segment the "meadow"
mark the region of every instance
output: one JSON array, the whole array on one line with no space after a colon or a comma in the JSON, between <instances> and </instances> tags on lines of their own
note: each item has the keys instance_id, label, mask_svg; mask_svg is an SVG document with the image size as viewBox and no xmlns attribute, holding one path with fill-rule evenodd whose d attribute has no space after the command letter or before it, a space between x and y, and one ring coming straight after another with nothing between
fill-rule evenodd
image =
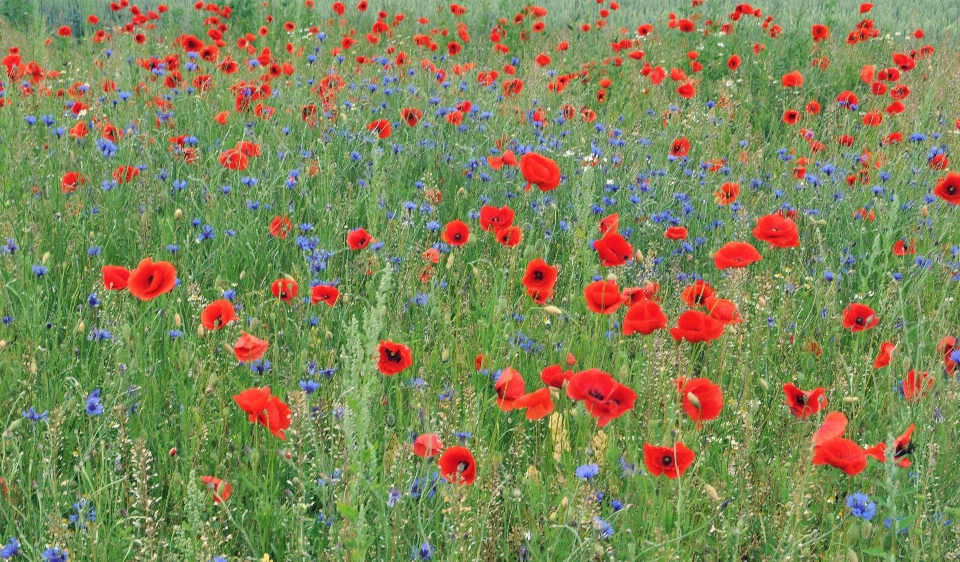
<instances>
[{"instance_id":1,"label":"meadow","mask_svg":"<svg viewBox=\"0 0 960 562\"><path fill-rule=\"evenodd\" d=\"M960 176L951 166L960 136L960 57L955 35L960 6L951 2L799 3L549 1L450 4L328 0L139 5L120 2L4 0L0 27L0 560L70 561L507 560L960 560L960 458L957 425L960 319Z\"/></svg>"}]
</instances>

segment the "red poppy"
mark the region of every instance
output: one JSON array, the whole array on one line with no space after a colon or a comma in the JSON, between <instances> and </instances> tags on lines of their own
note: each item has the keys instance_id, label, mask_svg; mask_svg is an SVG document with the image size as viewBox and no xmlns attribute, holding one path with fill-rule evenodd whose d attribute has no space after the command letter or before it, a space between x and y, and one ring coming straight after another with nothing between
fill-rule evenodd
<instances>
[{"instance_id":1,"label":"red poppy","mask_svg":"<svg viewBox=\"0 0 960 562\"><path fill-rule=\"evenodd\" d=\"M789 109L784 112L784 114L782 118L783 122L792 125L796 124L800 119L802 115L801 113L793 109Z\"/></svg>"},{"instance_id":2,"label":"red poppy","mask_svg":"<svg viewBox=\"0 0 960 562\"><path fill-rule=\"evenodd\" d=\"M954 351L960 350L960 340L951 336L946 336L940 340L937 347L937 351L942 355L945 370L948 375L957 370L958 364L951 357Z\"/></svg>"},{"instance_id":3,"label":"red poppy","mask_svg":"<svg viewBox=\"0 0 960 562\"><path fill-rule=\"evenodd\" d=\"M693 421L697 422L698 428L702 426L700 422L717 418L722 410L723 404L722 390L720 386L705 378L699 378L687 380L682 377L676 381L678 391L681 395L683 408L685 412Z\"/></svg>"},{"instance_id":4,"label":"red poppy","mask_svg":"<svg viewBox=\"0 0 960 562\"><path fill-rule=\"evenodd\" d=\"M415 127L419 122L422 117L422 111L416 108L405 108L401 110L401 118L406 122L408 126Z\"/></svg>"},{"instance_id":5,"label":"red poppy","mask_svg":"<svg viewBox=\"0 0 960 562\"><path fill-rule=\"evenodd\" d=\"M690 149L690 141L685 137L676 138L672 143L669 155L674 158L677 159L687 156Z\"/></svg>"},{"instance_id":6,"label":"red poppy","mask_svg":"<svg viewBox=\"0 0 960 562\"><path fill-rule=\"evenodd\" d=\"M688 233L686 227L668 227L665 232L664 237L671 240L686 240Z\"/></svg>"},{"instance_id":7,"label":"red poppy","mask_svg":"<svg viewBox=\"0 0 960 562\"><path fill-rule=\"evenodd\" d=\"M144 258L130 274L127 281L129 290L131 294L141 300L150 300L172 290L176 284L176 270L172 264L165 261L153 262L151 258Z\"/></svg>"},{"instance_id":8,"label":"red poppy","mask_svg":"<svg viewBox=\"0 0 960 562\"><path fill-rule=\"evenodd\" d=\"M61 180L61 190L63 194L72 193L79 186L84 184L86 180L84 176L77 172L72 171L65 173Z\"/></svg>"},{"instance_id":9,"label":"red poppy","mask_svg":"<svg viewBox=\"0 0 960 562\"><path fill-rule=\"evenodd\" d=\"M552 365L543 369L540 374L541 381L549 387L560 388L571 379L574 374L572 371L564 371L560 365Z\"/></svg>"},{"instance_id":10,"label":"red poppy","mask_svg":"<svg viewBox=\"0 0 960 562\"><path fill-rule=\"evenodd\" d=\"M619 216L616 212L603 218L599 223L599 229L602 235L612 231L614 232L618 231L619 223Z\"/></svg>"},{"instance_id":11,"label":"red poppy","mask_svg":"<svg viewBox=\"0 0 960 562\"><path fill-rule=\"evenodd\" d=\"M244 363L258 360L266 351L269 345L267 342L244 332L234 345L234 352L237 360Z\"/></svg>"},{"instance_id":12,"label":"red poppy","mask_svg":"<svg viewBox=\"0 0 960 562\"><path fill-rule=\"evenodd\" d=\"M795 247L800 246L798 230L796 224L792 219L784 217L779 214L774 214L759 217L757 225L753 231L753 235L758 239L767 242L772 246L783 248Z\"/></svg>"},{"instance_id":13,"label":"red poppy","mask_svg":"<svg viewBox=\"0 0 960 562\"><path fill-rule=\"evenodd\" d=\"M339 291L337 287L330 285L317 285L311 288L311 300L314 305L323 302L332 307L334 306L339 297Z\"/></svg>"},{"instance_id":14,"label":"red poppy","mask_svg":"<svg viewBox=\"0 0 960 562\"><path fill-rule=\"evenodd\" d=\"M902 381L901 390L905 399L910 402L917 402L922 398L926 397L933 389L936 379L927 372L917 372L914 370L910 370L904 380Z\"/></svg>"},{"instance_id":15,"label":"red poppy","mask_svg":"<svg viewBox=\"0 0 960 562\"><path fill-rule=\"evenodd\" d=\"M666 475L669 479L677 479L693 464L696 454L682 443L678 442L672 447L655 446L645 443L643 449L645 465L652 476Z\"/></svg>"},{"instance_id":16,"label":"red poppy","mask_svg":"<svg viewBox=\"0 0 960 562\"><path fill-rule=\"evenodd\" d=\"M391 134L392 128L390 121L386 119L380 119L369 123L366 127L367 129L382 139L388 138Z\"/></svg>"},{"instance_id":17,"label":"red poppy","mask_svg":"<svg viewBox=\"0 0 960 562\"><path fill-rule=\"evenodd\" d=\"M624 318L622 331L623 335L631 335L635 333L639 333L643 335L649 335L657 330L666 328L668 320L658 304L654 301L648 300L640 300L631 305Z\"/></svg>"},{"instance_id":18,"label":"red poppy","mask_svg":"<svg viewBox=\"0 0 960 562\"><path fill-rule=\"evenodd\" d=\"M811 30L814 42L818 42L824 40L828 38L830 34L829 28L826 25L818 24L813 25Z\"/></svg>"},{"instance_id":19,"label":"red poppy","mask_svg":"<svg viewBox=\"0 0 960 562\"><path fill-rule=\"evenodd\" d=\"M678 342L684 339L691 343L704 342L709 342L718 338L723 334L724 324L708 315L702 312L695 310L686 310L678 319L676 327L670 329L671 336Z\"/></svg>"},{"instance_id":20,"label":"red poppy","mask_svg":"<svg viewBox=\"0 0 960 562\"><path fill-rule=\"evenodd\" d=\"M139 175L140 171L138 168L131 166L119 166L112 174L112 178L119 184L129 183L130 182Z\"/></svg>"},{"instance_id":21,"label":"red poppy","mask_svg":"<svg viewBox=\"0 0 960 562\"><path fill-rule=\"evenodd\" d=\"M72 30L70 26L62 26L57 29L57 34L62 37L67 37L71 35L72 34Z\"/></svg>"},{"instance_id":22,"label":"red poppy","mask_svg":"<svg viewBox=\"0 0 960 562\"><path fill-rule=\"evenodd\" d=\"M367 247L367 246L373 239L364 228L358 228L349 232L346 238L346 243L351 250L359 250Z\"/></svg>"},{"instance_id":23,"label":"red poppy","mask_svg":"<svg viewBox=\"0 0 960 562\"><path fill-rule=\"evenodd\" d=\"M721 185L720 189L713 194L715 201L718 205L729 205L736 201L739 194L739 187L738 183L726 182Z\"/></svg>"},{"instance_id":24,"label":"red poppy","mask_svg":"<svg viewBox=\"0 0 960 562\"><path fill-rule=\"evenodd\" d=\"M526 189L530 189L531 184L535 185L542 191L549 191L555 188L559 185L561 178L560 170L556 162L549 158L533 152L529 152L521 156L519 163L521 174L528 183Z\"/></svg>"},{"instance_id":25,"label":"red poppy","mask_svg":"<svg viewBox=\"0 0 960 562\"><path fill-rule=\"evenodd\" d=\"M288 216L276 216L272 221L270 225L270 235L284 240L292 229L292 224Z\"/></svg>"},{"instance_id":26,"label":"red poppy","mask_svg":"<svg viewBox=\"0 0 960 562\"><path fill-rule=\"evenodd\" d=\"M853 476L863 471L867 466L865 451L856 443L848 439L838 437L826 441L814 448L813 465L829 465L842 470L848 475Z\"/></svg>"},{"instance_id":27,"label":"red poppy","mask_svg":"<svg viewBox=\"0 0 960 562\"><path fill-rule=\"evenodd\" d=\"M221 165L228 169L232 170L243 171L249 166L249 160L247 155L236 149L228 149L219 155L219 161Z\"/></svg>"},{"instance_id":28,"label":"red poppy","mask_svg":"<svg viewBox=\"0 0 960 562\"><path fill-rule=\"evenodd\" d=\"M743 321L739 314L737 307L732 301L725 299L719 299L715 297L710 297L704 300L704 304L708 311L711 317L726 325L731 325L739 323Z\"/></svg>"},{"instance_id":29,"label":"red poppy","mask_svg":"<svg viewBox=\"0 0 960 562\"><path fill-rule=\"evenodd\" d=\"M274 296L282 301L289 303L298 295L298 284L292 280L284 278L281 278L274 281L271 286L271 291Z\"/></svg>"},{"instance_id":30,"label":"red poppy","mask_svg":"<svg viewBox=\"0 0 960 562\"><path fill-rule=\"evenodd\" d=\"M804 82L804 78L802 74L798 71L793 71L793 72L783 75L781 82L783 87L790 88L795 88L802 87Z\"/></svg>"},{"instance_id":31,"label":"red poppy","mask_svg":"<svg viewBox=\"0 0 960 562\"><path fill-rule=\"evenodd\" d=\"M557 277L557 268L549 265L541 258L536 258L528 263L522 282L527 292L538 304L542 304L552 296Z\"/></svg>"},{"instance_id":32,"label":"red poppy","mask_svg":"<svg viewBox=\"0 0 960 562\"><path fill-rule=\"evenodd\" d=\"M911 255L915 253L916 249L916 243L915 239L911 239L908 246L906 239L899 239L894 244L892 250L894 255L899 256Z\"/></svg>"},{"instance_id":33,"label":"red poppy","mask_svg":"<svg viewBox=\"0 0 960 562\"><path fill-rule=\"evenodd\" d=\"M933 194L954 205L960 204L960 173L954 172L950 172L937 183L933 191Z\"/></svg>"},{"instance_id":34,"label":"red poppy","mask_svg":"<svg viewBox=\"0 0 960 562\"><path fill-rule=\"evenodd\" d=\"M496 231L495 236L498 242L503 245L510 248L515 247L523 240L523 233L519 226L514 225L507 227L501 228Z\"/></svg>"},{"instance_id":35,"label":"red poppy","mask_svg":"<svg viewBox=\"0 0 960 562\"><path fill-rule=\"evenodd\" d=\"M535 421L544 418L553 412L555 408L549 388L542 388L534 392L525 394L512 402L515 409L525 409L525 415L529 421Z\"/></svg>"},{"instance_id":36,"label":"red poppy","mask_svg":"<svg viewBox=\"0 0 960 562\"><path fill-rule=\"evenodd\" d=\"M232 485L218 478L211 476L201 476L200 480L212 493L214 503L221 503L229 499L232 493Z\"/></svg>"},{"instance_id":37,"label":"red poppy","mask_svg":"<svg viewBox=\"0 0 960 562\"><path fill-rule=\"evenodd\" d=\"M913 453L914 446L911 440L912 434L915 428L915 424L911 424L895 441L894 446L895 446L894 459L897 465L905 468L911 466L912 461L906 456Z\"/></svg>"},{"instance_id":38,"label":"red poppy","mask_svg":"<svg viewBox=\"0 0 960 562\"><path fill-rule=\"evenodd\" d=\"M576 401L583 401L586 409L592 416L598 419L598 427L603 427L616 418L633 409L637 395L632 389L615 381L609 374L594 368L576 373L571 377L566 389L567 396Z\"/></svg>"},{"instance_id":39,"label":"red poppy","mask_svg":"<svg viewBox=\"0 0 960 562\"><path fill-rule=\"evenodd\" d=\"M475 460L472 454L468 449L458 446L453 446L446 449L438 460L439 469L441 476L449 482L466 485L474 483L476 476L476 467Z\"/></svg>"},{"instance_id":40,"label":"red poppy","mask_svg":"<svg viewBox=\"0 0 960 562\"><path fill-rule=\"evenodd\" d=\"M843 311L843 327L853 332L858 332L868 330L874 327L879 321L873 309L865 305L857 303L852 303Z\"/></svg>"},{"instance_id":41,"label":"red poppy","mask_svg":"<svg viewBox=\"0 0 960 562\"><path fill-rule=\"evenodd\" d=\"M805 108L806 113L813 115L819 114L821 110L821 106L819 102L813 100L808 102Z\"/></svg>"},{"instance_id":42,"label":"red poppy","mask_svg":"<svg viewBox=\"0 0 960 562\"><path fill-rule=\"evenodd\" d=\"M524 395L525 391L525 383L520 373L511 367L507 367L501 373L494 385L495 390L497 394L497 405L504 411L510 411L514 409L514 401Z\"/></svg>"},{"instance_id":43,"label":"red poppy","mask_svg":"<svg viewBox=\"0 0 960 562\"><path fill-rule=\"evenodd\" d=\"M787 403L793 415L798 418L802 419L817 413L826 407L827 403L823 388L819 387L811 391L803 391L796 387L791 381L784 385L783 390L786 396Z\"/></svg>"},{"instance_id":44,"label":"red poppy","mask_svg":"<svg viewBox=\"0 0 960 562\"><path fill-rule=\"evenodd\" d=\"M880 349L873 365L873 369L879 369L885 367L890 363L892 354L896 347L892 342L885 342L881 344Z\"/></svg>"},{"instance_id":45,"label":"red poppy","mask_svg":"<svg viewBox=\"0 0 960 562\"><path fill-rule=\"evenodd\" d=\"M745 267L762 259L762 257L753 245L745 242L732 241L724 245L715 253L713 257L715 265L718 269L737 268Z\"/></svg>"},{"instance_id":46,"label":"red poppy","mask_svg":"<svg viewBox=\"0 0 960 562\"><path fill-rule=\"evenodd\" d=\"M741 58L736 54L730 56L727 62L727 67L731 70L737 70L741 63Z\"/></svg>"},{"instance_id":47,"label":"red poppy","mask_svg":"<svg viewBox=\"0 0 960 562\"><path fill-rule=\"evenodd\" d=\"M291 424L291 411L288 406L277 397L270 395L270 386L262 389L253 388L234 396L235 401L248 415L249 420L260 424L268 428L273 435L282 440L286 439L284 432Z\"/></svg>"},{"instance_id":48,"label":"red poppy","mask_svg":"<svg viewBox=\"0 0 960 562\"><path fill-rule=\"evenodd\" d=\"M225 299L220 299L209 304L203 311L201 315L201 322L205 329L210 330L218 330L222 329L236 318L234 307L230 301Z\"/></svg>"},{"instance_id":49,"label":"red poppy","mask_svg":"<svg viewBox=\"0 0 960 562\"><path fill-rule=\"evenodd\" d=\"M415 439L413 447L414 454L423 458L429 458L435 456L444 449L441 439L435 434L421 434Z\"/></svg>"},{"instance_id":50,"label":"red poppy","mask_svg":"<svg viewBox=\"0 0 960 562\"><path fill-rule=\"evenodd\" d=\"M377 366L378 370L383 374L387 376L392 376L404 370L412 365L412 354L410 348L405 345L385 340L381 340L379 347L379 360Z\"/></svg>"},{"instance_id":51,"label":"red poppy","mask_svg":"<svg viewBox=\"0 0 960 562\"><path fill-rule=\"evenodd\" d=\"M103 284L107 290L122 290L128 287L128 281L131 272L127 269L121 266L108 265L101 268L103 279Z\"/></svg>"},{"instance_id":52,"label":"red poppy","mask_svg":"<svg viewBox=\"0 0 960 562\"><path fill-rule=\"evenodd\" d=\"M616 281L612 280L600 280L587 285L584 290L584 294L588 309L599 314L611 314L617 310L623 303L625 299L622 296Z\"/></svg>"},{"instance_id":53,"label":"red poppy","mask_svg":"<svg viewBox=\"0 0 960 562\"><path fill-rule=\"evenodd\" d=\"M499 229L511 226L515 217L515 213L509 206L505 205L500 208L487 205L480 208L479 222L482 230L487 231L495 231Z\"/></svg>"},{"instance_id":54,"label":"red poppy","mask_svg":"<svg viewBox=\"0 0 960 562\"><path fill-rule=\"evenodd\" d=\"M690 83L685 83L677 88L676 92L682 97L686 99L690 99L694 97L696 93L695 87Z\"/></svg>"},{"instance_id":55,"label":"red poppy","mask_svg":"<svg viewBox=\"0 0 960 562\"><path fill-rule=\"evenodd\" d=\"M603 237L598 240L594 241L593 246L599 255L602 265L608 267L613 267L622 265L628 261L633 257L634 249L619 232L609 231Z\"/></svg>"},{"instance_id":56,"label":"red poppy","mask_svg":"<svg viewBox=\"0 0 960 562\"><path fill-rule=\"evenodd\" d=\"M457 219L455 219L447 223L441 235L443 241L453 246L462 246L466 244L469 238L469 227L463 222Z\"/></svg>"},{"instance_id":57,"label":"red poppy","mask_svg":"<svg viewBox=\"0 0 960 562\"><path fill-rule=\"evenodd\" d=\"M698 280L683 290L681 294L681 300L691 307L703 305L707 299L716 297L716 294L712 287L706 281Z\"/></svg>"}]
</instances>

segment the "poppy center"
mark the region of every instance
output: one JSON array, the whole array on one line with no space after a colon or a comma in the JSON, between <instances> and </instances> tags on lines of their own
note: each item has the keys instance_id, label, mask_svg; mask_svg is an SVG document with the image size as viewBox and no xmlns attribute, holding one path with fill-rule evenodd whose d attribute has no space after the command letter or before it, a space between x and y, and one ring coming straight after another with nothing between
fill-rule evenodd
<instances>
[{"instance_id":1,"label":"poppy center","mask_svg":"<svg viewBox=\"0 0 960 562\"><path fill-rule=\"evenodd\" d=\"M538 270L534 272L533 277L538 281L542 281L545 277L543 272Z\"/></svg>"},{"instance_id":2,"label":"poppy center","mask_svg":"<svg viewBox=\"0 0 960 562\"><path fill-rule=\"evenodd\" d=\"M600 401L604 401L605 397L602 392L596 389L591 389L588 391L588 395L593 398Z\"/></svg>"},{"instance_id":3,"label":"poppy center","mask_svg":"<svg viewBox=\"0 0 960 562\"><path fill-rule=\"evenodd\" d=\"M807 405L806 404L807 400L806 396L802 395L798 395L795 399L797 403L801 406Z\"/></svg>"},{"instance_id":4,"label":"poppy center","mask_svg":"<svg viewBox=\"0 0 960 562\"><path fill-rule=\"evenodd\" d=\"M905 444L897 444L895 451L894 457L898 458L912 453L914 449L914 446L912 442L908 442Z\"/></svg>"},{"instance_id":5,"label":"poppy center","mask_svg":"<svg viewBox=\"0 0 960 562\"><path fill-rule=\"evenodd\" d=\"M401 355L398 351L387 349L386 353L388 361L399 363L403 361Z\"/></svg>"},{"instance_id":6,"label":"poppy center","mask_svg":"<svg viewBox=\"0 0 960 562\"><path fill-rule=\"evenodd\" d=\"M946 187L946 190L947 194L951 195L955 194L957 190L956 186L951 185Z\"/></svg>"},{"instance_id":7,"label":"poppy center","mask_svg":"<svg viewBox=\"0 0 960 562\"><path fill-rule=\"evenodd\" d=\"M469 466L470 466L469 462L465 461L462 461L458 463L457 468L458 472L462 473L468 470Z\"/></svg>"},{"instance_id":8,"label":"poppy center","mask_svg":"<svg viewBox=\"0 0 960 562\"><path fill-rule=\"evenodd\" d=\"M671 466L673 462L673 459L671 455L664 455L661 460L662 465L665 466Z\"/></svg>"},{"instance_id":9,"label":"poppy center","mask_svg":"<svg viewBox=\"0 0 960 562\"><path fill-rule=\"evenodd\" d=\"M855 321L856 324L861 326L866 324L864 317L857 317Z\"/></svg>"}]
</instances>

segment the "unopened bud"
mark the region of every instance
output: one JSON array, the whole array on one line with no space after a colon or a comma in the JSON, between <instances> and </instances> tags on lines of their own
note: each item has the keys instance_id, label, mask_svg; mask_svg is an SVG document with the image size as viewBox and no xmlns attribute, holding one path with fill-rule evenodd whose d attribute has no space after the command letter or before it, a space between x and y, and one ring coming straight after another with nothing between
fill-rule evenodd
<instances>
[{"instance_id":1,"label":"unopened bud","mask_svg":"<svg viewBox=\"0 0 960 562\"><path fill-rule=\"evenodd\" d=\"M333 338L333 334L328 329L325 334L326 339L330 340Z\"/></svg>"},{"instance_id":2,"label":"unopened bud","mask_svg":"<svg viewBox=\"0 0 960 562\"><path fill-rule=\"evenodd\" d=\"M445 266L448 270L452 268L454 261L454 254L451 252L448 257Z\"/></svg>"},{"instance_id":3,"label":"unopened bud","mask_svg":"<svg viewBox=\"0 0 960 562\"><path fill-rule=\"evenodd\" d=\"M41 260L41 264L46 264L49 259L50 259L51 255L52 254L48 251L43 254Z\"/></svg>"},{"instance_id":4,"label":"unopened bud","mask_svg":"<svg viewBox=\"0 0 960 562\"><path fill-rule=\"evenodd\" d=\"M239 275L239 280L243 280L245 277L245 270L243 270Z\"/></svg>"},{"instance_id":5,"label":"unopened bud","mask_svg":"<svg viewBox=\"0 0 960 562\"><path fill-rule=\"evenodd\" d=\"M81 320L78 324L75 330L76 334L81 334L85 332L85 325L84 321Z\"/></svg>"},{"instance_id":6,"label":"unopened bud","mask_svg":"<svg viewBox=\"0 0 960 562\"><path fill-rule=\"evenodd\" d=\"M32 360L29 365L29 371L31 375L35 375L38 371L38 366L35 360Z\"/></svg>"},{"instance_id":7,"label":"unopened bud","mask_svg":"<svg viewBox=\"0 0 960 562\"><path fill-rule=\"evenodd\" d=\"M635 253L635 260L638 264L642 264L644 260L644 256L642 252L638 249Z\"/></svg>"},{"instance_id":8,"label":"unopened bud","mask_svg":"<svg viewBox=\"0 0 960 562\"><path fill-rule=\"evenodd\" d=\"M560 315L562 312L562 310L555 306L550 305L543 307L543 311L549 314L554 315Z\"/></svg>"},{"instance_id":9,"label":"unopened bud","mask_svg":"<svg viewBox=\"0 0 960 562\"><path fill-rule=\"evenodd\" d=\"M283 273L283 278L287 280L292 282L296 282L296 280L290 275L285 273L284 275Z\"/></svg>"},{"instance_id":10,"label":"unopened bud","mask_svg":"<svg viewBox=\"0 0 960 562\"><path fill-rule=\"evenodd\" d=\"M762 378L758 380L760 385L765 391L769 390L769 384L765 379Z\"/></svg>"},{"instance_id":11,"label":"unopened bud","mask_svg":"<svg viewBox=\"0 0 960 562\"><path fill-rule=\"evenodd\" d=\"M704 484L704 491L708 497L712 500L716 502L720 501L719 495L717 491L713 486L709 484Z\"/></svg>"},{"instance_id":12,"label":"unopened bud","mask_svg":"<svg viewBox=\"0 0 960 562\"><path fill-rule=\"evenodd\" d=\"M197 332L197 337L201 339L205 337L206 331L203 325L198 325Z\"/></svg>"},{"instance_id":13,"label":"unopened bud","mask_svg":"<svg viewBox=\"0 0 960 562\"><path fill-rule=\"evenodd\" d=\"M687 400L695 407L699 410L701 407L701 403L697 396L692 393L693 392L688 392L686 395Z\"/></svg>"},{"instance_id":14,"label":"unopened bud","mask_svg":"<svg viewBox=\"0 0 960 562\"><path fill-rule=\"evenodd\" d=\"M847 403L851 403L855 402L859 400L859 398L854 396L845 396L847 397L843 397L843 402Z\"/></svg>"},{"instance_id":15,"label":"unopened bud","mask_svg":"<svg viewBox=\"0 0 960 562\"><path fill-rule=\"evenodd\" d=\"M182 325L182 318L180 314L179 313L175 313L174 317L174 321L175 327L180 328Z\"/></svg>"},{"instance_id":16,"label":"unopened bud","mask_svg":"<svg viewBox=\"0 0 960 562\"><path fill-rule=\"evenodd\" d=\"M617 282L617 278L615 274L614 273L610 273L606 276L606 280L608 281L612 281Z\"/></svg>"},{"instance_id":17,"label":"unopened bud","mask_svg":"<svg viewBox=\"0 0 960 562\"><path fill-rule=\"evenodd\" d=\"M174 215L173 215L175 220L177 220L181 219L183 215L183 211L179 208L175 210Z\"/></svg>"},{"instance_id":18,"label":"unopened bud","mask_svg":"<svg viewBox=\"0 0 960 562\"><path fill-rule=\"evenodd\" d=\"M443 349L441 353L441 361L444 362L448 361L450 354L448 349Z\"/></svg>"}]
</instances>

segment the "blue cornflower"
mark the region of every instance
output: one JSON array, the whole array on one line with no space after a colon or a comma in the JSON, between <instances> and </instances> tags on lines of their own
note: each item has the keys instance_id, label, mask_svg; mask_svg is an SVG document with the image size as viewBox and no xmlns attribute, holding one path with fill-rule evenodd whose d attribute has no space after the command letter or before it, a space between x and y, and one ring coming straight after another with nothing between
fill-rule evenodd
<instances>
[{"instance_id":1,"label":"blue cornflower","mask_svg":"<svg viewBox=\"0 0 960 562\"><path fill-rule=\"evenodd\" d=\"M32 405L29 409L23 412L23 417L35 422L46 421L48 420L48 411L44 411L43 413L37 413Z\"/></svg>"},{"instance_id":2,"label":"blue cornflower","mask_svg":"<svg viewBox=\"0 0 960 562\"><path fill-rule=\"evenodd\" d=\"M67 562L68 558L68 554L66 550L62 550L58 547L52 547L45 550L41 555L42 559L46 562Z\"/></svg>"},{"instance_id":3,"label":"blue cornflower","mask_svg":"<svg viewBox=\"0 0 960 562\"><path fill-rule=\"evenodd\" d=\"M611 536L615 533L613 526L609 523L605 521L598 516L595 516L594 519L595 524L599 530L601 538L607 538Z\"/></svg>"},{"instance_id":4,"label":"blue cornflower","mask_svg":"<svg viewBox=\"0 0 960 562\"><path fill-rule=\"evenodd\" d=\"M48 273L48 268L42 265L37 264L32 266L32 271L38 278L43 276Z\"/></svg>"},{"instance_id":5,"label":"blue cornflower","mask_svg":"<svg viewBox=\"0 0 960 562\"><path fill-rule=\"evenodd\" d=\"M394 487L389 490L387 503L388 507L393 508L402 498L402 493L400 489Z\"/></svg>"},{"instance_id":6,"label":"blue cornflower","mask_svg":"<svg viewBox=\"0 0 960 562\"><path fill-rule=\"evenodd\" d=\"M92 307L98 307L101 303L101 302L96 293L91 293L88 297L87 301L89 306Z\"/></svg>"},{"instance_id":7,"label":"blue cornflower","mask_svg":"<svg viewBox=\"0 0 960 562\"><path fill-rule=\"evenodd\" d=\"M318 390L320 386L320 383L311 379L312 380L301 380L299 383L300 388L308 395L312 394Z\"/></svg>"},{"instance_id":8,"label":"blue cornflower","mask_svg":"<svg viewBox=\"0 0 960 562\"><path fill-rule=\"evenodd\" d=\"M599 474L599 466L596 464L588 464L578 467L575 471L575 473L578 478L586 480L590 480L591 479Z\"/></svg>"},{"instance_id":9,"label":"blue cornflower","mask_svg":"<svg viewBox=\"0 0 960 562\"><path fill-rule=\"evenodd\" d=\"M870 502L868 495L857 492L846 497L846 505L851 510L850 514L855 517L868 521L874 517L876 513L876 502Z\"/></svg>"},{"instance_id":10,"label":"blue cornflower","mask_svg":"<svg viewBox=\"0 0 960 562\"><path fill-rule=\"evenodd\" d=\"M11 537L8 543L3 546L0 550L0 559L9 559L16 555L20 553L20 545L19 541L15 538Z\"/></svg>"},{"instance_id":11,"label":"blue cornflower","mask_svg":"<svg viewBox=\"0 0 960 562\"><path fill-rule=\"evenodd\" d=\"M100 397L101 392L99 388L91 391L86 400L85 410L88 416L97 416L102 414L104 410Z\"/></svg>"},{"instance_id":12,"label":"blue cornflower","mask_svg":"<svg viewBox=\"0 0 960 562\"><path fill-rule=\"evenodd\" d=\"M411 554L411 560L431 560L434 551L434 547L427 542L423 542L418 548L414 548Z\"/></svg>"},{"instance_id":13,"label":"blue cornflower","mask_svg":"<svg viewBox=\"0 0 960 562\"><path fill-rule=\"evenodd\" d=\"M252 361L249 365L250 370L260 375L264 374L272 368L272 364L269 360L265 359L258 359L260 360Z\"/></svg>"}]
</instances>

